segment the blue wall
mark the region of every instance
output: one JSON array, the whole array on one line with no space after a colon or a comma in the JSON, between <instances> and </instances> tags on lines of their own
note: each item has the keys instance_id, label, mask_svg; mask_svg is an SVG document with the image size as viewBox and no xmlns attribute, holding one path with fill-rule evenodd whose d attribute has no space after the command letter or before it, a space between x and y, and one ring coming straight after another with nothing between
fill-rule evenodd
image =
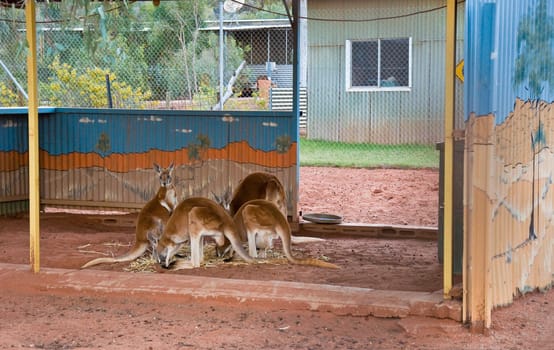
<instances>
[{"instance_id":1,"label":"blue wall","mask_svg":"<svg viewBox=\"0 0 554 350\"><path fill-rule=\"evenodd\" d=\"M502 123L509 113L513 111L514 101L518 98L525 101L533 97L530 90L530 83L528 79L518 84L514 80L516 68L516 60L523 55L527 54L537 65L540 60L546 60L545 55L554 53L554 42L550 41L550 47L543 46L539 54L533 50L529 41L523 41L522 45L518 45L518 32L521 38L527 20L534 34L547 34L548 27L542 26L535 29L541 14L547 16L548 25L552 26L554 11L554 2L545 0L501 0L503 1L468 0L466 4L465 62L464 71L465 80L464 85L466 121L471 114L481 115L494 114L497 125ZM542 93L538 97L549 104L554 98L554 87L546 81L541 81ZM536 8L543 1L546 6L546 13L537 13ZM551 74L550 80L554 84L554 78Z\"/></svg>"}]
</instances>

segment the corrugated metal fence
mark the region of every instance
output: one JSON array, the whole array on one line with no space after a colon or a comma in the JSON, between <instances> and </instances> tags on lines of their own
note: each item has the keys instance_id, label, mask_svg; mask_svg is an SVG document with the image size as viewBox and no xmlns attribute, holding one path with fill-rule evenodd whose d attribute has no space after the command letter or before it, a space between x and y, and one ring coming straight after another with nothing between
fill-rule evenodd
<instances>
[{"instance_id":1,"label":"corrugated metal fence","mask_svg":"<svg viewBox=\"0 0 554 350\"><path fill-rule=\"evenodd\" d=\"M468 78L465 92L466 100L466 153L465 238L466 246L465 259L466 289L470 292L465 300L467 313L463 316L477 323L481 321L488 327L491 323L491 312L494 307L509 304L517 294L552 287L554 273L554 235L553 216L554 188L552 179L554 174L554 92L552 84L554 38L550 35L535 35L553 30L554 4L543 0L517 0L491 2L482 0L467 1L466 19L471 24L467 29L465 74Z\"/></svg>"},{"instance_id":2,"label":"corrugated metal fence","mask_svg":"<svg viewBox=\"0 0 554 350\"><path fill-rule=\"evenodd\" d=\"M117 208L125 210L137 210L155 194L159 184L152 167L154 162L166 167L172 162L176 165L175 176L180 199L192 196L214 197L230 191L248 174L255 171L266 171L277 175L284 184L288 196L290 213L296 216L297 188L297 155L296 120L288 112L210 112L134 110L86 109L59 108L40 113L40 147L41 203L48 206L80 208ZM26 110L1 110L0 115L0 208L0 214L18 212L26 208L25 201L28 195L28 146Z\"/></svg>"}]
</instances>

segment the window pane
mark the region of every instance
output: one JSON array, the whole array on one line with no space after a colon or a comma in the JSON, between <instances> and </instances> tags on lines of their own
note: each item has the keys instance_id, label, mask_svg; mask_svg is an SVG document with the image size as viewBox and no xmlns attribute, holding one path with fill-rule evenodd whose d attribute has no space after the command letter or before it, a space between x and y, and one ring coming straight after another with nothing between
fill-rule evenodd
<instances>
[{"instance_id":1,"label":"window pane","mask_svg":"<svg viewBox=\"0 0 554 350\"><path fill-rule=\"evenodd\" d=\"M406 39L393 39L381 40L381 71L382 87L399 86L409 86L409 39L405 38Z\"/></svg>"},{"instance_id":2,"label":"window pane","mask_svg":"<svg viewBox=\"0 0 554 350\"><path fill-rule=\"evenodd\" d=\"M353 87L368 86L378 86L378 41L353 41L351 47L351 84Z\"/></svg>"}]
</instances>

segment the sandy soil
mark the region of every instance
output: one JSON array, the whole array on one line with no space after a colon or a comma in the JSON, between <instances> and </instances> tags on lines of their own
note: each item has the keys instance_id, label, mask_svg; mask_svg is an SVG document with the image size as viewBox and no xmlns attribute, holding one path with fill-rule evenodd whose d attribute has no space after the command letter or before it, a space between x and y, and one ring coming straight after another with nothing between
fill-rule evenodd
<instances>
[{"instance_id":1,"label":"sandy soil","mask_svg":"<svg viewBox=\"0 0 554 350\"><path fill-rule=\"evenodd\" d=\"M370 317L337 316L331 313L287 310L285 306L245 308L235 305L199 303L183 305L161 301L148 303L130 297L125 299L88 295L30 295L15 283L9 288L0 288L0 330L0 348L27 347L50 349L78 349L99 348L122 349L345 349L459 349L463 348L508 349L547 348L554 341L551 331L554 327L554 293L531 293L517 300L514 305L494 311L492 328L489 336L472 334L462 325L453 321L411 317L404 319L381 319ZM327 238L324 242L295 245L293 249L296 256L307 256L328 260L340 266L341 270L334 270L280 263L250 265L241 263L215 263L198 269L166 272L181 275L210 276L239 279L296 281L389 290L436 291L442 289L442 268L437 259L437 242L428 240L348 238ZM341 215L345 222L426 226L436 226L438 205L438 172L431 170L302 168L299 209L304 213L323 212ZM76 269L89 260L104 255L118 255L126 251L134 240L133 214L107 216L88 213L65 213L49 210L41 218L41 266ZM0 263L28 264L28 220L26 216L0 218ZM120 271L137 270L127 262L111 265L99 265L92 269Z\"/></svg>"},{"instance_id":2,"label":"sandy soil","mask_svg":"<svg viewBox=\"0 0 554 350\"><path fill-rule=\"evenodd\" d=\"M328 213L342 216L344 221L350 223L362 223L396 225L404 225L438 227L438 217L439 175L437 170L427 170L357 169L302 167L300 173L300 195L299 210L303 213Z\"/></svg>"}]
</instances>

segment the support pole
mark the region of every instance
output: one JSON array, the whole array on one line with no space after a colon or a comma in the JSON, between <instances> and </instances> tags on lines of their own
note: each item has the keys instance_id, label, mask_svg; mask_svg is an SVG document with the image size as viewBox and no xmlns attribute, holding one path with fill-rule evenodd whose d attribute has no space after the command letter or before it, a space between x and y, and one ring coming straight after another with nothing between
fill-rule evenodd
<instances>
[{"instance_id":1,"label":"support pole","mask_svg":"<svg viewBox=\"0 0 554 350\"><path fill-rule=\"evenodd\" d=\"M224 45L224 41L223 20L224 10L223 1L220 0L219 3L219 106L218 110L223 110L224 100L223 102L224 86L224 51L225 53Z\"/></svg>"},{"instance_id":2,"label":"support pole","mask_svg":"<svg viewBox=\"0 0 554 350\"><path fill-rule=\"evenodd\" d=\"M299 22L300 24L300 0L292 0L292 11L293 15L292 26L294 44L293 59L293 96L292 100L293 104L293 111L295 123L296 137L298 147L296 151L296 188L299 189L300 177L300 137L299 128L300 106L300 63L301 39ZM298 223L298 212L296 204L294 206L293 221ZM293 200L294 203L298 203L298 197ZM296 195L298 196L298 191Z\"/></svg>"},{"instance_id":3,"label":"support pole","mask_svg":"<svg viewBox=\"0 0 554 350\"><path fill-rule=\"evenodd\" d=\"M456 0L447 0L446 15L446 53L445 76L445 118L444 123L445 127L444 164L444 227L443 251L444 253L443 266L443 290L445 299L450 299L450 293L452 286L452 268L453 216L453 170L454 142L453 138L455 111L455 87L456 31L456 15L457 7Z\"/></svg>"},{"instance_id":4,"label":"support pole","mask_svg":"<svg viewBox=\"0 0 554 350\"><path fill-rule=\"evenodd\" d=\"M40 272L40 202L39 179L39 135L38 112L38 82L37 65L35 4L35 0L27 0L25 5L26 27L26 36L28 47L27 63L28 85L28 128L29 150L29 213L30 235L30 263L32 271L36 273Z\"/></svg>"}]
</instances>

